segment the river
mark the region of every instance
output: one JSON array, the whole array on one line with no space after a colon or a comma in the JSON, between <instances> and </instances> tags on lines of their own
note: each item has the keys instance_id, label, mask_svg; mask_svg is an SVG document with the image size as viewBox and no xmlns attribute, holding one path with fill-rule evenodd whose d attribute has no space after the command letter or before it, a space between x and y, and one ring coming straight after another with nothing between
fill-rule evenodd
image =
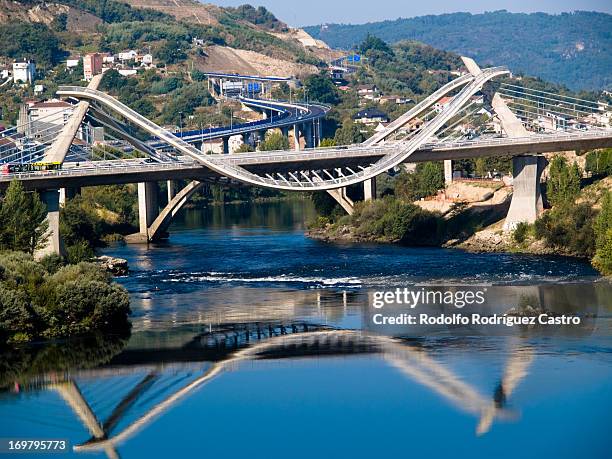
<instances>
[{"instance_id":1,"label":"river","mask_svg":"<svg viewBox=\"0 0 612 459\"><path fill-rule=\"evenodd\" d=\"M133 329L129 340L108 337L19 350L2 364L15 374L5 375L0 400L0 437L7 439L65 439L67 456L139 458L164 457L368 458L389 457L609 457L612 402L612 284L599 278L589 265L573 259L506 254L468 254L458 250L361 244L329 244L305 238L305 222L315 215L309 200L185 210L173 225L169 241L152 245L115 245L104 252L128 259L131 275L116 279L130 291ZM499 314L528 305L546 312L581 316L581 325L550 326L540 325L484 327L377 325L373 314L386 310L398 314L411 310L397 305L376 309L371 306L378 292L394 292L397 288L418 291L481 291L486 297L483 311ZM451 305L437 312L459 312Z\"/></svg>"}]
</instances>

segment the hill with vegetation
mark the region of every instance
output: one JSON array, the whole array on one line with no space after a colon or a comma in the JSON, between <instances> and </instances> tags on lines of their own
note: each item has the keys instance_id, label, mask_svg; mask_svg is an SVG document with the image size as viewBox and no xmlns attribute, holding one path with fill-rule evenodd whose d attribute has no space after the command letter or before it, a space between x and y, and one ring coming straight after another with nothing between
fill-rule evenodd
<instances>
[{"instance_id":1,"label":"hill with vegetation","mask_svg":"<svg viewBox=\"0 0 612 459\"><path fill-rule=\"evenodd\" d=\"M352 49L369 34L375 35L390 43L406 40L416 40L444 50L453 51L473 58L482 65L507 65L515 72L520 72L564 84L573 89L612 89L612 34L612 15L602 13L581 11L556 15L541 13L526 14L509 12L503 10L481 14L458 13L407 18L355 25L345 24L329 24L306 27L306 31L314 37L323 40L331 46L346 49Z\"/></svg>"}]
</instances>

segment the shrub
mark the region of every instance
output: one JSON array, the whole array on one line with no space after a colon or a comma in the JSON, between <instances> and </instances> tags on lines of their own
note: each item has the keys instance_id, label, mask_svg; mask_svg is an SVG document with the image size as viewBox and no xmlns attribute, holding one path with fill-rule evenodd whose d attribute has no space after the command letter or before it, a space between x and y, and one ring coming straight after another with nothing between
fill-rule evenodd
<instances>
[{"instance_id":1,"label":"shrub","mask_svg":"<svg viewBox=\"0 0 612 459\"><path fill-rule=\"evenodd\" d=\"M106 331L123 332L128 330L129 297L124 288L111 283L111 277L95 264L85 263L61 267L53 274L49 274L42 263L35 262L30 255L18 252L0 253L0 334L1 344L8 342L27 341L41 337L52 338L74 336ZM49 264L56 266L58 260L49 259Z\"/></svg>"},{"instance_id":2,"label":"shrub","mask_svg":"<svg viewBox=\"0 0 612 459\"><path fill-rule=\"evenodd\" d=\"M29 303L26 292L0 286L0 327L8 337L9 341L19 341L28 340L33 337L35 330L35 315Z\"/></svg>"},{"instance_id":3,"label":"shrub","mask_svg":"<svg viewBox=\"0 0 612 459\"><path fill-rule=\"evenodd\" d=\"M21 252L5 252L0 255L0 265L2 273L0 280L3 284L9 288L16 289L21 289L29 293L35 293L38 288L44 283L45 269L41 264L35 262L31 255Z\"/></svg>"},{"instance_id":4,"label":"shrub","mask_svg":"<svg viewBox=\"0 0 612 459\"><path fill-rule=\"evenodd\" d=\"M373 237L383 240L408 243L415 245L429 245L438 242L440 220L437 214L423 210L419 207L411 203L407 203L392 197L386 197L382 199L357 204L354 213L351 217L351 223L355 228L355 233L362 236Z\"/></svg>"},{"instance_id":5,"label":"shrub","mask_svg":"<svg viewBox=\"0 0 612 459\"><path fill-rule=\"evenodd\" d=\"M514 231L512 236L513 236L514 241L520 244L524 242L526 240L530 227L529 223L523 222L519 222Z\"/></svg>"},{"instance_id":6,"label":"shrub","mask_svg":"<svg viewBox=\"0 0 612 459\"><path fill-rule=\"evenodd\" d=\"M89 261L95 257L95 253L94 250L87 241L82 240L70 245L65 247L67 262L73 264Z\"/></svg>"},{"instance_id":7,"label":"shrub","mask_svg":"<svg viewBox=\"0 0 612 459\"><path fill-rule=\"evenodd\" d=\"M127 317L129 313L129 300L124 288L117 285L110 285L104 282L93 280L67 281L57 287L57 302L49 308L47 318L49 326L42 333L44 337L71 336L76 336L98 331L110 331L114 324L127 322Z\"/></svg>"},{"instance_id":8,"label":"shrub","mask_svg":"<svg viewBox=\"0 0 612 459\"><path fill-rule=\"evenodd\" d=\"M65 266L63 267L50 277L50 281L57 285L75 281L82 279L90 281L95 281L109 283L111 279L110 275L101 269L94 263L81 262L77 264Z\"/></svg>"},{"instance_id":9,"label":"shrub","mask_svg":"<svg viewBox=\"0 0 612 459\"><path fill-rule=\"evenodd\" d=\"M596 214L592 207L585 203L577 204L570 202L558 206L543 214L535 223L535 234L538 239L544 239L548 246L554 247L559 249L566 253L578 256L592 257L595 250L594 220Z\"/></svg>"},{"instance_id":10,"label":"shrub","mask_svg":"<svg viewBox=\"0 0 612 459\"><path fill-rule=\"evenodd\" d=\"M612 275L612 228L607 231L605 235L602 239L597 249L596 254L593 260L593 264L602 274L607 275Z\"/></svg>"},{"instance_id":11,"label":"shrub","mask_svg":"<svg viewBox=\"0 0 612 459\"><path fill-rule=\"evenodd\" d=\"M40 261L40 263L45 269L49 274L53 274L57 272L61 267L65 265L65 261L59 254L52 253L43 257Z\"/></svg>"}]
</instances>

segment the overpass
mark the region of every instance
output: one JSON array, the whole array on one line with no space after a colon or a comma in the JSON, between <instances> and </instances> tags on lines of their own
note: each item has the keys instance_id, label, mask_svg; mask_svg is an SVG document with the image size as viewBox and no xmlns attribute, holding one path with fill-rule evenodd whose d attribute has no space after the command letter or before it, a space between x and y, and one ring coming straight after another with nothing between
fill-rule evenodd
<instances>
[{"instance_id":1,"label":"overpass","mask_svg":"<svg viewBox=\"0 0 612 459\"><path fill-rule=\"evenodd\" d=\"M473 137L465 135L458 129L480 115L482 108L473 99L492 79L510 73L502 66L482 70L472 61L465 59L466 65L471 72L453 80L429 96L363 144L303 150L217 155L203 154L197 146L207 134L203 131L191 131L180 134L169 132L105 93L89 88L68 86L60 87L59 95L88 103L95 119L103 118L119 137L143 153L148 159L78 162L66 162L63 170L2 176L0 184L16 177L30 188L49 189L116 183L139 182L140 240L147 241L162 237L176 212L205 181L243 184L288 191L328 191L350 212L353 206L346 194L346 187L364 183L366 199L375 197L375 177L408 162L457 159L482 156L515 155L515 191L512 202L521 203L508 227L512 228L518 221L533 221L539 210L539 176L542 162L534 162L525 155L567 150L582 150L612 146L612 130L597 123L598 110L592 102L526 89L518 90L511 85L501 86L492 101L492 108L502 127L501 134L479 133ZM301 121L307 126L324 115L326 108L315 104L302 105L249 99L243 101L277 113L276 123L271 122L269 126L284 128ZM169 195L168 204L160 213L156 200L156 184L157 180L182 178L194 180L176 195ZM571 115L576 122L573 127L565 129L533 129L542 123ZM268 126L263 121L255 126L232 126L208 133L208 137L223 136ZM144 144L129 133L128 124L150 134L154 141ZM449 94L453 94L451 101L442 107L437 101ZM421 122L417 128L406 130L406 126L418 118ZM170 155L159 154L160 148L173 151Z\"/></svg>"}]
</instances>

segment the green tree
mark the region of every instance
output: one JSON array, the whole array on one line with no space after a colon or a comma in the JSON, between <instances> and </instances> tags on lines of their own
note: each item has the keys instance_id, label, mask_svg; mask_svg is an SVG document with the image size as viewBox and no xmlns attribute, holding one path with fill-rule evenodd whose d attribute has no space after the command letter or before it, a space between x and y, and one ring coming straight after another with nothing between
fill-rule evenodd
<instances>
[{"instance_id":1,"label":"green tree","mask_svg":"<svg viewBox=\"0 0 612 459\"><path fill-rule=\"evenodd\" d=\"M12 250L21 251L32 254L37 249L43 247L47 240L48 223L46 219L46 207L36 193L26 193L20 181L14 180L10 183L0 207L0 248L4 250Z\"/></svg>"},{"instance_id":2,"label":"green tree","mask_svg":"<svg viewBox=\"0 0 612 459\"><path fill-rule=\"evenodd\" d=\"M545 212L534 224L536 238L544 240L548 246L559 249L562 253L591 258L595 251L595 240L594 225L596 213L590 204L582 203L577 204L573 201L562 201L550 210Z\"/></svg>"},{"instance_id":3,"label":"green tree","mask_svg":"<svg viewBox=\"0 0 612 459\"><path fill-rule=\"evenodd\" d=\"M581 172L579 166L575 163L570 167L566 158L562 156L555 156L552 161L550 167L549 178L547 182L547 197L552 206L554 206L574 201L578 195L580 191Z\"/></svg>"},{"instance_id":4,"label":"green tree","mask_svg":"<svg viewBox=\"0 0 612 459\"><path fill-rule=\"evenodd\" d=\"M304 82L305 89L307 92L309 101L316 101L329 104L337 104L340 100L337 89L330 78L325 75L318 74L314 74L307 77Z\"/></svg>"},{"instance_id":5,"label":"green tree","mask_svg":"<svg viewBox=\"0 0 612 459\"><path fill-rule=\"evenodd\" d=\"M172 39L167 41L156 51L156 56L159 60L167 65L171 65L186 59L187 57L186 53L184 52L185 44L177 40Z\"/></svg>"},{"instance_id":6,"label":"green tree","mask_svg":"<svg viewBox=\"0 0 612 459\"><path fill-rule=\"evenodd\" d=\"M604 275L612 275L612 229L608 229L604 236L602 240L601 246L597 250L593 262L594 266Z\"/></svg>"},{"instance_id":7,"label":"green tree","mask_svg":"<svg viewBox=\"0 0 612 459\"><path fill-rule=\"evenodd\" d=\"M260 143L259 148L260 152L261 151L287 150L289 147L289 140L279 132L269 132L264 141Z\"/></svg>"},{"instance_id":8,"label":"green tree","mask_svg":"<svg viewBox=\"0 0 612 459\"><path fill-rule=\"evenodd\" d=\"M206 79L206 75L201 71L197 69L196 69L191 72L191 78L195 81L196 81L200 82L205 80Z\"/></svg>"},{"instance_id":9,"label":"green tree","mask_svg":"<svg viewBox=\"0 0 612 459\"><path fill-rule=\"evenodd\" d=\"M51 23L51 28L57 32L61 32L66 31L68 17L66 13L60 13L59 15L55 17Z\"/></svg>"},{"instance_id":10,"label":"green tree","mask_svg":"<svg viewBox=\"0 0 612 459\"><path fill-rule=\"evenodd\" d=\"M603 197L600 211L595 221L594 227L595 235L595 256L593 262L594 266L598 268L602 273L608 275L612 274L612 191L605 191Z\"/></svg>"},{"instance_id":11,"label":"green tree","mask_svg":"<svg viewBox=\"0 0 612 459\"><path fill-rule=\"evenodd\" d=\"M332 138L325 138L321 140L320 146L323 147L332 147L336 146L335 140Z\"/></svg>"},{"instance_id":12,"label":"green tree","mask_svg":"<svg viewBox=\"0 0 612 459\"><path fill-rule=\"evenodd\" d=\"M605 149L601 150L593 151L587 153L586 158L585 170L595 175L612 175L612 149Z\"/></svg>"},{"instance_id":13,"label":"green tree","mask_svg":"<svg viewBox=\"0 0 612 459\"><path fill-rule=\"evenodd\" d=\"M57 64L63 57L65 53L60 46L60 42L49 28L45 24L14 21L9 21L8 23L0 25L0 55L7 56L14 59L34 59L38 65L47 66L51 66Z\"/></svg>"},{"instance_id":14,"label":"green tree","mask_svg":"<svg viewBox=\"0 0 612 459\"><path fill-rule=\"evenodd\" d=\"M377 51L388 54L392 55L393 51L387 43L378 37L368 33L366 37L361 44L357 48L361 53L365 54L369 51Z\"/></svg>"},{"instance_id":15,"label":"green tree","mask_svg":"<svg viewBox=\"0 0 612 459\"><path fill-rule=\"evenodd\" d=\"M341 127L337 129L334 137L334 141L335 145L347 145L364 142L364 136L361 132L358 124L353 123L352 119L345 119Z\"/></svg>"},{"instance_id":16,"label":"green tree","mask_svg":"<svg viewBox=\"0 0 612 459\"><path fill-rule=\"evenodd\" d=\"M240 153L253 152L254 150L252 146L248 143L242 143L239 147L235 152Z\"/></svg>"},{"instance_id":17,"label":"green tree","mask_svg":"<svg viewBox=\"0 0 612 459\"><path fill-rule=\"evenodd\" d=\"M439 190L445 188L443 162L426 162L418 164L414 172L410 173L402 171L396 181L395 190L395 194L404 200L413 201L429 196L433 195Z\"/></svg>"}]
</instances>

